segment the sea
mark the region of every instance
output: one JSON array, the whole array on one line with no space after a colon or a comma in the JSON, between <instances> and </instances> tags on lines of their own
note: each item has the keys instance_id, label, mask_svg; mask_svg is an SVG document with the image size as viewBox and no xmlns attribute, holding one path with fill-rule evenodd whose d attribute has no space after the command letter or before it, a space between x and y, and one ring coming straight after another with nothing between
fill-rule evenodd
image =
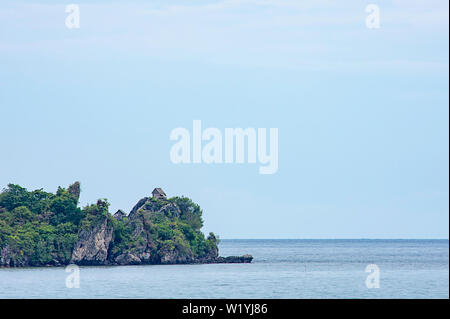
<instances>
[{"instance_id":1,"label":"sea","mask_svg":"<svg viewBox=\"0 0 450 319\"><path fill-rule=\"evenodd\" d=\"M219 247L221 256L250 254L255 257L251 264L156 265L96 267L81 267L77 270L63 267L0 269L0 298L204 298L408 298L449 298L449 240L325 240L279 240L265 239L237 240L222 240Z\"/></svg>"}]
</instances>

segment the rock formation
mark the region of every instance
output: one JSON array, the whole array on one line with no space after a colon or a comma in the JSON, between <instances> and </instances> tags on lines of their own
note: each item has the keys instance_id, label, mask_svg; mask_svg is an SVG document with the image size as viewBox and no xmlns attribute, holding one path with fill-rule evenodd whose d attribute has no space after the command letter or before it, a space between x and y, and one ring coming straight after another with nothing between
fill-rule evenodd
<instances>
[{"instance_id":1,"label":"rock formation","mask_svg":"<svg viewBox=\"0 0 450 319\"><path fill-rule=\"evenodd\" d=\"M109 204L107 200L98 200L96 204L88 205L81 209L78 205L81 190L79 182L75 182L66 189L59 187L55 195L41 190L30 192L20 186L11 184L0 195L0 267L51 266L59 266L74 263L80 265L120 265L218 263L249 263L254 258L250 255L223 257L219 256L218 239L212 232L206 237L201 231L203 224L202 211L198 205L184 197L167 198L162 188L157 188L159 196L145 197L138 201L128 215L120 209L113 216L108 212Z\"/></svg>"},{"instance_id":2,"label":"rock formation","mask_svg":"<svg viewBox=\"0 0 450 319\"><path fill-rule=\"evenodd\" d=\"M79 234L77 242L72 253L71 263L83 265L103 265L107 264L108 250L113 237L113 226L107 217L103 217L92 226L82 229Z\"/></svg>"}]
</instances>

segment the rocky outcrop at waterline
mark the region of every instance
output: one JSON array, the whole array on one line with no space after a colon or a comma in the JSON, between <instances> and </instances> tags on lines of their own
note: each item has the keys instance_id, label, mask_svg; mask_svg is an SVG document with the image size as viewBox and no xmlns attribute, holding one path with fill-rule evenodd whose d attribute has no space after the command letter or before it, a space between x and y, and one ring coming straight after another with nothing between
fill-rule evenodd
<instances>
[{"instance_id":1,"label":"rocky outcrop at waterline","mask_svg":"<svg viewBox=\"0 0 450 319\"><path fill-rule=\"evenodd\" d=\"M51 266L60 266L72 263L80 265L123 265L168 264L221 263L249 263L254 259L251 255L220 257L218 249L219 239L211 232L207 237L199 230L203 227L202 211L199 206L186 197L178 197L166 198L166 194L159 188L154 190L152 197L144 197L133 207L129 214L119 209L113 216L108 212L109 204L105 199L79 209L78 204L81 188L77 181L67 189L61 188L54 194L38 190L31 192L17 185L10 184L0 195L0 267Z\"/></svg>"},{"instance_id":2,"label":"rocky outcrop at waterline","mask_svg":"<svg viewBox=\"0 0 450 319\"><path fill-rule=\"evenodd\" d=\"M108 252L111 242L113 239L113 231L114 231L112 223L105 217L100 220L96 225L82 229L78 235L78 240L72 253L71 263L86 265L103 265L108 259Z\"/></svg>"}]
</instances>

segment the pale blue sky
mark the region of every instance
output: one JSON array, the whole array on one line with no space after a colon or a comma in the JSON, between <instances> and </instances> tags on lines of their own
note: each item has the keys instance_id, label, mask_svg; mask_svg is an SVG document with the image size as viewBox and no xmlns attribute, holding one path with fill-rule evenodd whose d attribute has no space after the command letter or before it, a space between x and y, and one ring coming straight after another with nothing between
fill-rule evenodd
<instances>
[{"instance_id":1,"label":"pale blue sky","mask_svg":"<svg viewBox=\"0 0 450 319\"><path fill-rule=\"evenodd\" d=\"M0 188L13 181L30 189L41 188L51 192L78 179L82 184L82 205L103 197L110 199L112 212L119 208L129 211L138 199L149 195L154 187L162 187L169 196L184 195L199 203L204 211L205 231L214 231L223 238L448 238L449 223L448 72L448 1L335 1L218 0L214 1L107 1L77 1L81 10L81 29L65 28L65 4L58 1L1 1L0 11ZM175 165L170 162L170 131L177 127L191 128L193 119L202 120L203 127L266 127L276 127L279 131L279 169L275 175L259 175L256 164L210 165ZM381 11L381 29L367 29L365 6L369 3L377 3Z\"/></svg>"}]
</instances>

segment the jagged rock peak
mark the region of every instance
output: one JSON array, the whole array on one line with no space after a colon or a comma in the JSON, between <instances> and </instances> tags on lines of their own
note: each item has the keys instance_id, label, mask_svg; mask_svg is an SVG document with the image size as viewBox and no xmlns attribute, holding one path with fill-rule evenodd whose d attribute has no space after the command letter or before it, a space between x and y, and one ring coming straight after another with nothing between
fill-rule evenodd
<instances>
[{"instance_id":1,"label":"jagged rock peak","mask_svg":"<svg viewBox=\"0 0 450 319\"><path fill-rule=\"evenodd\" d=\"M129 218L133 218L139 210L140 209L147 203L151 200L150 199L149 197L145 197L138 201L138 202L133 208L129 214Z\"/></svg>"},{"instance_id":2,"label":"jagged rock peak","mask_svg":"<svg viewBox=\"0 0 450 319\"><path fill-rule=\"evenodd\" d=\"M81 190L80 186L80 182L77 181L68 187L68 192L76 198L77 202L78 202Z\"/></svg>"}]
</instances>

